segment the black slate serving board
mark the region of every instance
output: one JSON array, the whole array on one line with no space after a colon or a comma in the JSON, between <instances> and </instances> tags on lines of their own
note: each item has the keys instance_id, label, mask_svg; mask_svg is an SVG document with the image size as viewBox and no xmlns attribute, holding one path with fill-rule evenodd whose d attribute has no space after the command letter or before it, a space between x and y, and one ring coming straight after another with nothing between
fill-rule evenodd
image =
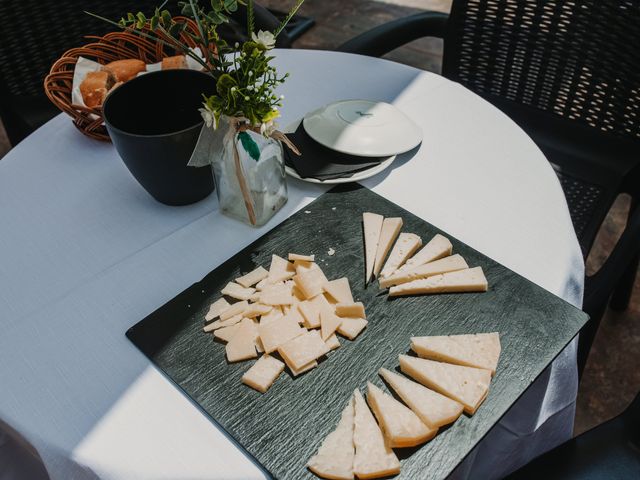
<instances>
[{"instance_id":1,"label":"black slate serving board","mask_svg":"<svg viewBox=\"0 0 640 480\"><path fill-rule=\"evenodd\" d=\"M426 242L440 230L365 188L352 185L331 190L259 239L130 329L126 335L251 456L275 478L296 479L315 478L305 467L306 461L314 454L322 440L336 425L344 406L355 387L364 390L367 380L384 386L377 374L379 367L397 369L397 354L408 352L410 336L454 334L500 331L503 353L488 397L473 417L463 416L421 448L396 450L403 464L400 479L444 478L454 469L578 332L588 318L583 312L450 236L455 253L460 253L471 266L482 266L490 286L487 293L454 294L388 299L374 284L365 289L361 215L364 210L404 218L403 231L418 233ZM226 364L224 346L202 331L204 314L226 283L260 265L268 267L272 252L285 257L290 252L314 255L329 279L347 276L356 299L364 302L370 324L354 342L341 338L342 346L328 355L317 368L296 379L285 372L264 396L240 383L241 377L253 362ZM333 256L327 254L330 247L336 250Z\"/></svg>"}]
</instances>

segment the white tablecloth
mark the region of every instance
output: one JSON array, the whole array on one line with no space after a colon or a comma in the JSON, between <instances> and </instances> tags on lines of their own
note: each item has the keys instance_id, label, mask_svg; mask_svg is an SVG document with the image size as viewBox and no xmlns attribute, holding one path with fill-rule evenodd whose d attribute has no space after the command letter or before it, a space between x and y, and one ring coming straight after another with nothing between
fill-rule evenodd
<instances>
[{"instance_id":1,"label":"white tablecloth","mask_svg":"<svg viewBox=\"0 0 640 480\"><path fill-rule=\"evenodd\" d=\"M290 180L290 202L264 227L256 230L220 215L215 196L187 207L167 207L152 200L130 175L110 144L90 140L77 132L67 117L61 115L42 127L0 161L0 429L0 466L0 475L14 480L30 455L24 445L34 447L52 479L260 479L265 475L124 337L125 330L323 192L325 187ZM381 99L395 104L420 125L424 133L423 145L413 158L399 158L390 169L363 184L572 303L581 304L584 265L559 183L540 151L518 127L496 109L462 87L436 75L386 61L332 52L277 51L277 67L292 74L282 91L286 96L282 125L329 101L350 98ZM458 469L456 476L497 477L571 435L577 381L573 343Z\"/></svg>"}]
</instances>

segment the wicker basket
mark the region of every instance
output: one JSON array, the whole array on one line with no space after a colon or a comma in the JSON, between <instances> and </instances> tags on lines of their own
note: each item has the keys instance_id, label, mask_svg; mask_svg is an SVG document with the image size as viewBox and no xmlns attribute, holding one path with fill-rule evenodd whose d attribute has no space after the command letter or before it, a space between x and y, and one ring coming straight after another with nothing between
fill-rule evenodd
<instances>
[{"instance_id":1,"label":"wicker basket","mask_svg":"<svg viewBox=\"0 0 640 480\"><path fill-rule=\"evenodd\" d=\"M44 88L47 96L58 108L72 117L74 125L83 133L92 138L106 141L110 141L102 116L102 107L92 108L72 105L72 87L75 65L79 56L104 64L121 59L140 59L147 64L159 62L165 57L175 55L175 51L161 42L148 39L129 31L109 33L102 37L88 36L93 42L82 47L69 50L58 60L54 63L44 82ZM181 35L181 42L192 48L198 47L204 52L206 47L194 41L187 33L198 34L197 24L191 19L176 16L175 22L186 22L187 26ZM211 50L215 52L215 47L210 45Z\"/></svg>"}]
</instances>

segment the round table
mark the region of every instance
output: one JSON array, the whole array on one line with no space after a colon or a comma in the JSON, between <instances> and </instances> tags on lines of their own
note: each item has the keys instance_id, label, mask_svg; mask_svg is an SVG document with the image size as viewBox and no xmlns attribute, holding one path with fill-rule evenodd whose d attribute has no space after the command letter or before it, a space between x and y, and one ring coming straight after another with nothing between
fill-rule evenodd
<instances>
[{"instance_id":1,"label":"round table","mask_svg":"<svg viewBox=\"0 0 640 480\"><path fill-rule=\"evenodd\" d=\"M52 479L263 478L264 474L123 336L128 328L329 188L289 179L289 203L265 226L257 230L220 215L215 195L188 207L169 207L156 202L134 181L111 145L83 137L62 114L35 132L0 161L0 404L0 425L5 443L0 449L0 465L14 458L11 448L37 452ZM334 100L356 98L383 100L395 104L422 128L425 139L416 155L399 157L391 168L362 184L577 306L581 303L584 266L560 185L544 156L523 131L498 110L463 87L440 76L384 60L331 52L289 50L276 52L278 69L292 73L281 92L286 96L281 125L285 125L313 109ZM497 477L571 435L577 383L573 342L456 471L455 476Z\"/></svg>"}]
</instances>

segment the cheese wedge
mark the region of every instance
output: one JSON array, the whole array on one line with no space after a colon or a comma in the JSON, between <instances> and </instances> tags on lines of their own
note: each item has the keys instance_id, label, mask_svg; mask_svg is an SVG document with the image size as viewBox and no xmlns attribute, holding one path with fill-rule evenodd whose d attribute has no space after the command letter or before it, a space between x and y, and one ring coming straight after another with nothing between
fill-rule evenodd
<instances>
[{"instance_id":1,"label":"cheese wedge","mask_svg":"<svg viewBox=\"0 0 640 480\"><path fill-rule=\"evenodd\" d=\"M229 307L221 312L219 316L221 320L225 320L243 313L248 307L249 303L245 300L246 301L241 301L229 306Z\"/></svg>"},{"instance_id":2,"label":"cheese wedge","mask_svg":"<svg viewBox=\"0 0 640 480\"><path fill-rule=\"evenodd\" d=\"M363 228L364 236L365 258L366 267L365 276L365 284L367 284L372 278L378 244L382 228L383 220L383 216L374 213L364 212L363 215Z\"/></svg>"},{"instance_id":3,"label":"cheese wedge","mask_svg":"<svg viewBox=\"0 0 640 480\"><path fill-rule=\"evenodd\" d=\"M420 357L454 364L486 369L495 374L501 350L499 335L496 331L492 333L486 333L462 335L411 337L411 348Z\"/></svg>"},{"instance_id":4,"label":"cheese wedge","mask_svg":"<svg viewBox=\"0 0 640 480\"><path fill-rule=\"evenodd\" d=\"M289 368L294 377L307 372L318 366L317 360L316 362L315 360L303 366L298 369L293 368L291 365L287 365Z\"/></svg>"},{"instance_id":5,"label":"cheese wedge","mask_svg":"<svg viewBox=\"0 0 640 480\"><path fill-rule=\"evenodd\" d=\"M353 440L355 451L353 470L358 479L378 478L400 473L400 462L386 442L380 429L359 390L355 389L354 394L354 433Z\"/></svg>"},{"instance_id":6,"label":"cheese wedge","mask_svg":"<svg viewBox=\"0 0 640 480\"><path fill-rule=\"evenodd\" d=\"M309 300L299 303L298 307L304 319L304 323L305 327L310 328L316 328L320 327L320 309L317 304L317 302L314 302L315 298L321 298L319 296L312 299L314 300Z\"/></svg>"},{"instance_id":7,"label":"cheese wedge","mask_svg":"<svg viewBox=\"0 0 640 480\"><path fill-rule=\"evenodd\" d=\"M236 279L236 283L240 284L241 286L246 288L251 287L264 279L268 277L268 271L261 266L258 266L257 268L250 272Z\"/></svg>"},{"instance_id":8,"label":"cheese wedge","mask_svg":"<svg viewBox=\"0 0 640 480\"><path fill-rule=\"evenodd\" d=\"M258 334L262 342L265 352L269 354L276 350L282 344L304 333L306 330L299 325L295 320L288 316L283 316L266 323L261 323L258 327Z\"/></svg>"},{"instance_id":9,"label":"cheese wedge","mask_svg":"<svg viewBox=\"0 0 640 480\"><path fill-rule=\"evenodd\" d=\"M322 339L326 341L338 328L342 324L342 319L334 314L331 310L327 308L323 308L320 312L321 334Z\"/></svg>"},{"instance_id":10,"label":"cheese wedge","mask_svg":"<svg viewBox=\"0 0 640 480\"><path fill-rule=\"evenodd\" d=\"M324 292L325 291L338 302L345 303L353 303L354 300L352 294L348 278L343 277L338 279L327 282L323 285Z\"/></svg>"},{"instance_id":11,"label":"cheese wedge","mask_svg":"<svg viewBox=\"0 0 640 480\"><path fill-rule=\"evenodd\" d=\"M302 292L307 300L323 293L323 285L327 283L327 279L322 270L318 267L308 270L304 270L297 273L293 279L296 285Z\"/></svg>"},{"instance_id":12,"label":"cheese wedge","mask_svg":"<svg viewBox=\"0 0 640 480\"><path fill-rule=\"evenodd\" d=\"M236 332L228 342L226 346L226 354L228 362L234 362L246 360L257 357L255 342L257 335L257 328L253 321L249 319L244 319L240 325Z\"/></svg>"},{"instance_id":13,"label":"cheese wedge","mask_svg":"<svg viewBox=\"0 0 640 480\"><path fill-rule=\"evenodd\" d=\"M293 296L291 293L291 287L285 283L279 283L274 285L270 285L260 292L260 303L267 305L291 305L293 302Z\"/></svg>"},{"instance_id":14,"label":"cheese wedge","mask_svg":"<svg viewBox=\"0 0 640 480\"><path fill-rule=\"evenodd\" d=\"M219 339L225 342L229 342L233 336L239 330L240 325L239 323L234 325L218 329L213 332L214 337Z\"/></svg>"},{"instance_id":15,"label":"cheese wedge","mask_svg":"<svg viewBox=\"0 0 640 480\"><path fill-rule=\"evenodd\" d=\"M413 256L407 260L403 266L398 269L401 271L405 271L426 263L434 261L452 254L452 244L447 238L440 234L436 234L426 245Z\"/></svg>"},{"instance_id":16,"label":"cheese wedge","mask_svg":"<svg viewBox=\"0 0 640 480\"><path fill-rule=\"evenodd\" d=\"M339 303L335 305L335 311L337 316L344 317L349 317L366 318L364 306L362 302L357 302L353 303Z\"/></svg>"},{"instance_id":17,"label":"cheese wedge","mask_svg":"<svg viewBox=\"0 0 640 480\"><path fill-rule=\"evenodd\" d=\"M370 382L368 382L367 393L367 400L390 446L394 448L412 447L422 444L431 439L435 436L437 429L425 425L413 411L380 389Z\"/></svg>"},{"instance_id":18,"label":"cheese wedge","mask_svg":"<svg viewBox=\"0 0 640 480\"><path fill-rule=\"evenodd\" d=\"M403 355L399 355L400 365L402 371L427 387L437 391L462 404L466 413L472 415L487 396L491 379L491 370L449 364Z\"/></svg>"},{"instance_id":19,"label":"cheese wedge","mask_svg":"<svg viewBox=\"0 0 640 480\"><path fill-rule=\"evenodd\" d=\"M336 334L335 333L331 335L325 340L326 347L330 350L334 350L340 347L341 345L339 339L338 339Z\"/></svg>"},{"instance_id":20,"label":"cheese wedge","mask_svg":"<svg viewBox=\"0 0 640 480\"><path fill-rule=\"evenodd\" d=\"M423 294L446 293L486 292L488 288L488 284L481 267L475 267L473 268L446 273L425 278L394 286L389 289L389 296L397 296Z\"/></svg>"},{"instance_id":21,"label":"cheese wedge","mask_svg":"<svg viewBox=\"0 0 640 480\"><path fill-rule=\"evenodd\" d=\"M383 378L409 408L426 424L434 428L437 428L452 423L462 414L463 408L462 404L442 395L400 375L386 369L381 368L379 372Z\"/></svg>"},{"instance_id":22,"label":"cheese wedge","mask_svg":"<svg viewBox=\"0 0 640 480\"><path fill-rule=\"evenodd\" d=\"M384 218L376 252L373 273L373 277L376 278L382 269L383 262L391 249L399 234L403 224L402 218L396 217L391 217L389 218Z\"/></svg>"},{"instance_id":23,"label":"cheese wedge","mask_svg":"<svg viewBox=\"0 0 640 480\"><path fill-rule=\"evenodd\" d=\"M340 480L351 480L354 478L353 467L355 452L353 441L354 419L354 412L353 395L344 410L342 411L340 420L336 428L324 439L317 452L307 463L308 468L315 474L325 479Z\"/></svg>"},{"instance_id":24,"label":"cheese wedge","mask_svg":"<svg viewBox=\"0 0 640 480\"><path fill-rule=\"evenodd\" d=\"M380 279L379 284L381 289L388 288L394 285L406 283L416 280L454 271L461 270L469 268L467 263L458 253L435 261L424 264L403 272L398 272L387 277Z\"/></svg>"},{"instance_id":25,"label":"cheese wedge","mask_svg":"<svg viewBox=\"0 0 640 480\"><path fill-rule=\"evenodd\" d=\"M284 363L269 355L263 355L242 377L241 382L262 393L265 393L283 371L285 367Z\"/></svg>"},{"instance_id":26,"label":"cheese wedge","mask_svg":"<svg viewBox=\"0 0 640 480\"><path fill-rule=\"evenodd\" d=\"M240 322L244 317L240 314L224 320L219 319L209 324L204 327L204 332L210 332L216 330L220 328L228 327L236 324Z\"/></svg>"},{"instance_id":27,"label":"cheese wedge","mask_svg":"<svg viewBox=\"0 0 640 480\"><path fill-rule=\"evenodd\" d=\"M340 319L343 320L337 330L339 334L353 341L367 325L368 323L366 319L358 318L345 317Z\"/></svg>"},{"instance_id":28,"label":"cheese wedge","mask_svg":"<svg viewBox=\"0 0 640 480\"><path fill-rule=\"evenodd\" d=\"M248 306L246 310L241 314L246 318L253 318L264 315L270 312L274 306L257 303Z\"/></svg>"},{"instance_id":29,"label":"cheese wedge","mask_svg":"<svg viewBox=\"0 0 640 480\"><path fill-rule=\"evenodd\" d=\"M314 262L316 256L312 255L302 255L293 253L289 253L288 255L288 259L289 261L293 261ZM295 268L295 263L294 266Z\"/></svg>"},{"instance_id":30,"label":"cheese wedge","mask_svg":"<svg viewBox=\"0 0 640 480\"><path fill-rule=\"evenodd\" d=\"M304 333L286 342L279 345L278 352L290 368L299 369L305 365L319 358L327 353L328 349L318 330L304 332Z\"/></svg>"},{"instance_id":31,"label":"cheese wedge","mask_svg":"<svg viewBox=\"0 0 640 480\"><path fill-rule=\"evenodd\" d=\"M246 288L239 285L233 282L229 282L221 291L222 294L239 300L248 300L256 290L253 288Z\"/></svg>"},{"instance_id":32,"label":"cheese wedge","mask_svg":"<svg viewBox=\"0 0 640 480\"><path fill-rule=\"evenodd\" d=\"M406 233L402 232L399 236L380 274L380 277L386 277L392 274L404 264L422 245L422 240L418 235L411 233Z\"/></svg>"},{"instance_id":33,"label":"cheese wedge","mask_svg":"<svg viewBox=\"0 0 640 480\"><path fill-rule=\"evenodd\" d=\"M231 305L223 298L221 298L211 304L207 313L205 316L205 321L210 321L218 317L220 313L229 307Z\"/></svg>"}]
</instances>

